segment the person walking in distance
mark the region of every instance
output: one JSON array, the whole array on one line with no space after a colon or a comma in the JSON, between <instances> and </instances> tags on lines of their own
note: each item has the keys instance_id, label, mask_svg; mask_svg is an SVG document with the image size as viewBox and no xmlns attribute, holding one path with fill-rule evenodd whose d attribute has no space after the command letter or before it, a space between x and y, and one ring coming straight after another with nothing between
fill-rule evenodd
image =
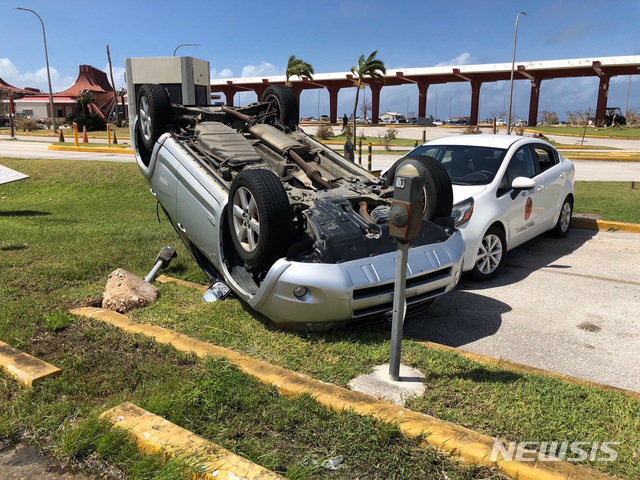
<instances>
[{"instance_id":1,"label":"person walking in distance","mask_svg":"<svg viewBox=\"0 0 640 480\"><path fill-rule=\"evenodd\" d=\"M342 128L343 132L344 132L348 123L348 119L346 115L347 114L344 114L342 120Z\"/></svg>"}]
</instances>

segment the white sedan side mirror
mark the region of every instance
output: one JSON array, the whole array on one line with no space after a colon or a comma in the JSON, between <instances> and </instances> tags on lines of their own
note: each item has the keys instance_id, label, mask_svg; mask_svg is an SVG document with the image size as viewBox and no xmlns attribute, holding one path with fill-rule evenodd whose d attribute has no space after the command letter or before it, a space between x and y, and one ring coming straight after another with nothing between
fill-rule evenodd
<instances>
[{"instance_id":1,"label":"white sedan side mirror","mask_svg":"<svg viewBox=\"0 0 640 480\"><path fill-rule=\"evenodd\" d=\"M535 181L529 178L525 177L516 177L513 181L511 187L516 190L529 190L534 189L536 185Z\"/></svg>"}]
</instances>

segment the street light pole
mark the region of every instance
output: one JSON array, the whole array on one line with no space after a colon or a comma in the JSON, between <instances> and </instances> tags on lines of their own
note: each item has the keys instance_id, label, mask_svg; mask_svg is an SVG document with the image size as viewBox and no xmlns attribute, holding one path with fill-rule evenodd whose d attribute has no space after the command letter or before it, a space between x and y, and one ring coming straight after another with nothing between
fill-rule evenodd
<instances>
[{"instance_id":1,"label":"street light pole","mask_svg":"<svg viewBox=\"0 0 640 480\"><path fill-rule=\"evenodd\" d=\"M178 45L174 50L173 55L175 58L177 50L180 48L184 46L199 46L199 44L189 43L185 43Z\"/></svg>"},{"instance_id":2,"label":"street light pole","mask_svg":"<svg viewBox=\"0 0 640 480\"><path fill-rule=\"evenodd\" d=\"M32 13L36 15L40 21L42 26L44 43L45 54L47 71L49 91L50 111L52 119L52 124L54 133L57 133L57 125L52 92L52 88L49 63L47 45L45 28L44 23L41 17L33 10L21 7L17 7L18 10L27 11Z\"/></svg>"},{"instance_id":3,"label":"street light pole","mask_svg":"<svg viewBox=\"0 0 640 480\"><path fill-rule=\"evenodd\" d=\"M521 15L529 16L528 14L521 11L518 15L516 20L514 41L513 54L511 73L510 82L509 108L508 115L507 134L510 135L511 131L512 109L512 102L513 90L514 76L515 62L516 52L517 38L519 19Z\"/></svg>"}]
</instances>

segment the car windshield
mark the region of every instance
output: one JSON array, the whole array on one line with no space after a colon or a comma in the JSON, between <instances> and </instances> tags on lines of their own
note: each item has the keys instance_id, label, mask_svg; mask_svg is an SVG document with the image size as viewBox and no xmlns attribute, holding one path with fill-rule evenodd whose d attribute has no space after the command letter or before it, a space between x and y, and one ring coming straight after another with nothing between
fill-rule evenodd
<instances>
[{"instance_id":1,"label":"car windshield","mask_svg":"<svg viewBox=\"0 0 640 480\"><path fill-rule=\"evenodd\" d=\"M464 185L487 185L494 179L506 153L505 149L486 147L459 145L424 145L414 150L410 155L428 155L439 161L446 169L453 184Z\"/></svg>"}]
</instances>

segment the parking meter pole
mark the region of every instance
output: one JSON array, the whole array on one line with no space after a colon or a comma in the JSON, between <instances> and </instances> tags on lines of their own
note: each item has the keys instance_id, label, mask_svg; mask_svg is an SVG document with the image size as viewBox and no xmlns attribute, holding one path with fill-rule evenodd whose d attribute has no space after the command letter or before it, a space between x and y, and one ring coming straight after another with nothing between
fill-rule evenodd
<instances>
[{"instance_id":1,"label":"parking meter pole","mask_svg":"<svg viewBox=\"0 0 640 480\"><path fill-rule=\"evenodd\" d=\"M163 265L163 261L159 260L155 265L151 271L149 273L144 279L145 282L152 282L153 280L156 276L158 272L162 267Z\"/></svg>"},{"instance_id":2,"label":"parking meter pole","mask_svg":"<svg viewBox=\"0 0 640 480\"><path fill-rule=\"evenodd\" d=\"M396 274L394 290L393 309L391 340L391 353L390 358L389 373L392 380L397 381L400 379L399 372L401 360L402 335L406 306L405 297L408 248L408 242L402 242L398 241Z\"/></svg>"}]
</instances>

